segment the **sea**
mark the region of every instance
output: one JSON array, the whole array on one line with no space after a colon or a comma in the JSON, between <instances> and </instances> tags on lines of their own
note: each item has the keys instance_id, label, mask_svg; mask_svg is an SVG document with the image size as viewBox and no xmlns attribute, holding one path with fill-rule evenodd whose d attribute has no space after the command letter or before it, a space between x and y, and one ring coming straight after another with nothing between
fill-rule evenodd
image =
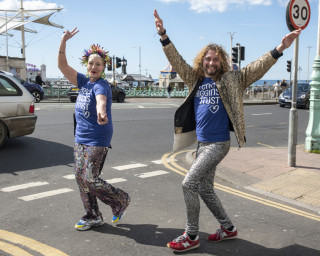
<instances>
[{"instance_id":1,"label":"sea","mask_svg":"<svg viewBox=\"0 0 320 256\"><path fill-rule=\"evenodd\" d=\"M259 80L252 85L261 86L265 83L263 82L267 82L267 84L268 86L272 86L279 80ZM307 80L298 80L297 83L303 83L307 82ZM282 80L283 79L279 79L280 83ZM289 84L289 82L287 79L287 83Z\"/></svg>"}]
</instances>

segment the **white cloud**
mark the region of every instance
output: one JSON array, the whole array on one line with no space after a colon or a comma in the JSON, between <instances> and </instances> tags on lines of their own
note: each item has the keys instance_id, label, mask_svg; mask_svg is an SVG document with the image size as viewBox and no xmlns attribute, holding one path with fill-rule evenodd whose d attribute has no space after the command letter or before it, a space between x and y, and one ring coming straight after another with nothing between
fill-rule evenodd
<instances>
[{"instance_id":1,"label":"white cloud","mask_svg":"<svg viewBox=\"0 0 320 256\"><path fill-rule=\"evenodd\" d=\"M32 0L28 1L23 1L23 8L27 10L46 9L59 8L59 6L55 3L48 3L41 0L37 0L33 1ZM19 0L4 0L0 2L0 9L11 10L17 10L21 8L21 1Z\"/></svg>"},{"instance_id":2,"label":"white cloud","mask_svg":"<svg viewBox=\"0 0 320 256\"><path fill-rule=\"evenodd\" d=\"M225 12L230 5L246 6L247 5L270 5L272 4L272 0L159 0L159 1L167 3L176 2L186 2L190 5L190 9L193 10L198 13L209 12ZM283 2L286 0L279 0L277 1Z\"/></svg>"}]
</instances>

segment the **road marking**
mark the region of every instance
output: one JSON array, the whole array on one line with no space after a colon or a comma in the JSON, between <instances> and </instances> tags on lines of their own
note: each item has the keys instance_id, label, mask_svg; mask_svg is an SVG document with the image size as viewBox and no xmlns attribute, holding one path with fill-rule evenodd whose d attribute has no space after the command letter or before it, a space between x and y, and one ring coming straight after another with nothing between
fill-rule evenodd
<instances>
[{"instance_id":1,"label":"road marking","mask_svg":"<svg viewBox=\"0 0 320 256\"><path fill-rule=\"evenodd\" d=\"M120 166L115 167L111 167L117 170L124 170L138 168L142 167L146 167L148 165L138 163L136 164L132 164Z\"/></svg>"},{"instance_id":2,"label":"road marking","mask_svg":"<svg viewBox=\"0 0 320 256\"><path fill-rule=\"evenodd\" d=\"M162 159L159 160L151 161L152 163L157 164L162 164ZM170 161L170 159L167 159L168 164ZM175 159L174 161L176 161Z\"/></svg>"},{"instance_id":3,"label":"road marking","mask_svg":"<svg viewBox=\"0 0 320 256\"><path fill-rule=\"evenodd\" d=\"M63 189L54 190L40 193L39 193L26 196L21 197L17 198L25 201L29 201L43 198L60 194L67 193L73 191L72 189L65 188Z\"/></svg>"},{"instance_id":4,"label":"road marking","mask_svg":"<svg viewBox=\"0 0 320 256\"><path fill-rule=\"evenodd\" d=\"M313 220L320 221L320 216L303 211L289 206L266 199L234 189L230 187L225 186L218 183L214 182L214 187L217 189L234 195L240 197L262 204L288 212L297 215L308 218ZM180 151L174 154L170 153L168 153L164 154L162 158L164 166L173 171L180 174L180 175L185 176L188 171L188 170L182 167L177 165L176 162L171 162L175 167L175 168L171 166L167 163L166 158L171 157L169 158L174 158L176 155L184 153L189 151L191 150L186 150L188 151ZM184 172L179 172L176 168L177 168Z\"/></svg>"},{"instance_id":5,"label":"road marking","mask_svg":"<svg viewBox=\"0 0 320 256\"><path fill-rule=\"evenodd\" d=\"M156 176L163 175L168 173L170 172L159 170L157 171L149 172L136 175L137 177L142 178L147 178Z\"/></svg>"},{"instance_id":6,"label":"road marking","mask_svg":"<svg viewBox=\"0 0 320 256\"><path fill-rule=\"evenodd\" d=\"M109 184L120 183L118 182L123 182L128 181L126 179L122 178L112 178L114 179L109 179L105 181L108 182Z\"/></svg>"},{"instance_id":7,"label":"road marking","mask_svg":"<svg viewBox=\"0 0 320 256\"><path fill-rule=\"evenodd\" d=\"M0 191L7 192L11 192L19 190L28 188L33 187L41 186L49 184L48 182L32 182L30 183L29 183L13 186L8 187L0 189L2 190Z\"/></svg>"},{"instance_id":8,"label":"road marking","mask_svg":"<svg viewBox=\"0 0 320 256\"><path fill-rule=\"evenodd\" d=\"M272 115L272 113L261 113L259 114L252 114L250 115L257 116L268 115Z\"/></svg>"},{"instance_id":9,"label":"road marking","mask_svg":"<svg viewBox=\"0 0 320 256\"><path fill-rule=\"evenodd\" d=\"M67 175L63 176L63 178L70 179L75 179L75 175L73 174L69 174L71 175Z\"/></svg>"},{"instance_id":10,"label":"road marking","mask_svg":"<svg viewBox=\"0 0 320 256\"><path fill-rule=\"evenodd\" d=\"M18 256L32 256L32 254L30 254L24 250L23 250L18 247L14 245L10 244L0 241L0 251L3 251L11 255Z\"/></svg>"},{"instance_id":11,"label":"road marking","mask_svg":"<svg viewBox=\"0 0 320 256\"><path fill-rule=\"evenodd\" d=\"M21 245L41 254L47 256L68 256L68 255L59 250L39 242L33 239L13 233L8 231L2 230L0 230L0 239L8 241L12 243ZM10 250L15 250L10 254L15 256L19 256L21 255L26 256L31 255L27 253L29 252L23 251L23 254L18 254L20 253L22 249L18 249L11 246L9 248L9 244L8 243L4 249L5 252L8 247ZM1 246L0 249L2 249Z\"/></svg>"},{"instance_id":12,"label":"road marking","mask_svg":"<svg viewBox=\"0 0 320 256\"><path fill-rule=\"evenodd\" d=\"M276 148L274 147L273 146L261 143L258 142L257 144L271 148Z\"/></svg>"}]
</instances>

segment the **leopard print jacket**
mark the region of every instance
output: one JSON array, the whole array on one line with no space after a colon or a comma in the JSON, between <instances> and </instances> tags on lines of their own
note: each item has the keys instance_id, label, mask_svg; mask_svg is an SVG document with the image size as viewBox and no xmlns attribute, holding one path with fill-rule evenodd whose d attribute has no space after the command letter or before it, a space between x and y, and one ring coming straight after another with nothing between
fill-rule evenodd
<instances>
[{"instance_id":1,"label":"leopard print jacket","mask_svg":"<svg viewBox=\"0 0 320 256\"><path fill-rule=\"evenodd\" d=\"M243 94L245 89L258 80L262 78L265 73L278 61L274 56L273 52L268 52L255 61L238 71L230 71L225 73L219 81L215 81L222 101L227 112L237 139L239 147L241 147L246 144L245 133L245 122L243 104ZM197 83L201 82L202 79L197 77L192 67L188 65L176 49L173 43L167 38L167 43L162 42L164 52L168 60L184 82L189 87L189 93L184 102L177 111L175 115L175 134L174 151L178 150L191 145L196 141L195 126L193 107L187 105L193 105L193 97L198 88ZM184 137L181 135L189 133L189 136Z\"/></svg>"}]
</instances>

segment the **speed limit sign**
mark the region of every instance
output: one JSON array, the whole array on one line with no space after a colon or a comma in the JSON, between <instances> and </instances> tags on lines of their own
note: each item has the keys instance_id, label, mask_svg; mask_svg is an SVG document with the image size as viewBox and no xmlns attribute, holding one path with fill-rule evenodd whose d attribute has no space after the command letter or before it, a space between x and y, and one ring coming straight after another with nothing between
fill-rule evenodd
<instances>
[{"instance_id":1,"label":"speed limit sign","mask_svg":"<svg viewBox=\"0 0 320 256\"><path fill-rule=\"evenodd\" d=\"M302 29L302 30L306 28L309 22L310 18L311 11L310 10L310 6L308 2L308 0L291 0L288 4L286 14L286 18L288 29L291 31L298 29Z\"/></svg>"}]
</instances>

